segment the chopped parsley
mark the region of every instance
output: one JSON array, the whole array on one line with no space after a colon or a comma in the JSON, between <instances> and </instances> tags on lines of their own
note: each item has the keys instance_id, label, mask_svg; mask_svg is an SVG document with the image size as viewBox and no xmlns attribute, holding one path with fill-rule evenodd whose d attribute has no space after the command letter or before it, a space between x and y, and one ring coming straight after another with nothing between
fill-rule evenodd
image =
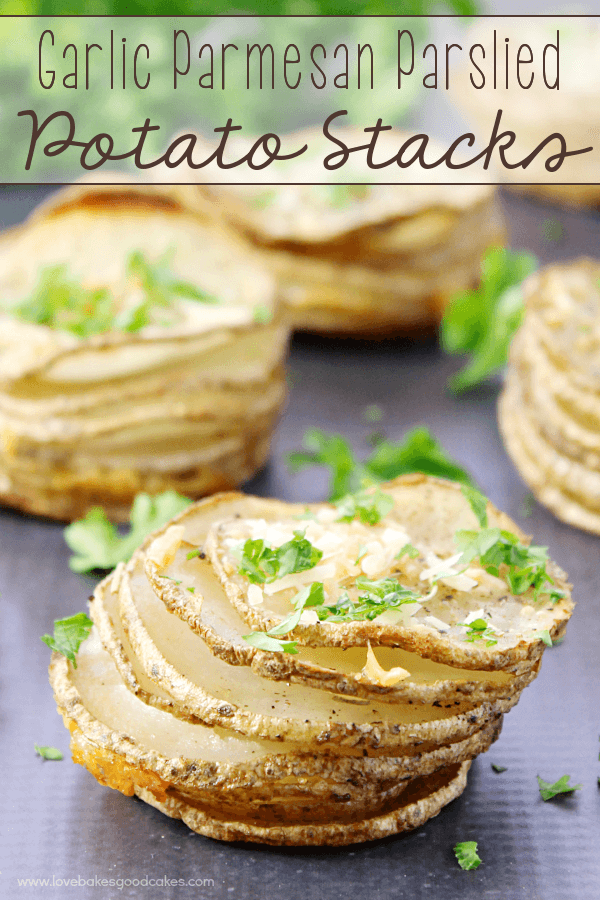
<instances>
[{"instance_id":1,"label":"chopped parsley","mask_svg":"<svg viewBox=\"0 0 600 900\"><path fill-rule=\"evenodd\" d=\"M303 450L288 454L288 465L293 473L310 466L322 466L330 470L330 499L338 500L372 485L391 480L403 474L419 472L469 484L473 484L469 474L454 461L426 428L418 427L406 433L402 442L393 442L386 439L379 441L370 456L363 462L358 462L348 441L340 435L329 435L318 429L308 429L303 438Z\"/></svg>"},{"instance_id":2,"label":"chopped parsley","mask_svg":"<svg viewBox=\"0 0 600 900\"><path fill-rule=\"evenodd\" d=\"M332 622L345 622L363 620L371 621L386 611L397 609L406 604L420 603L423 599L420 594L402 585L396 579L387 577L374 581L359 576L356 580L356 586L358 590L358 597L356 601L351 600L347 591L343 592L334 605L324 605L316 608L320 621L326 620Z\"/></svg>"},{"instance_id":3,"label":"chopped parsley","mask_svg":"<svg viewBox=\"0 0 600 900\"><path fill-rule=\"evenodd\" d=\"M472 870L477 868L481 865L482 861L477 852L478 846L476 841L466 841L455 844L454 850L459 866L464 870Z\"/></svg>"},{"instance_id":4,"label":"chopped parsley","mask_svg":"<svg viewBox=\"0 0 600 900\"><path fill-rule=\"evenodd\" d=\"M260 632L255 632L244 636L244 640L251 645L259 649L274 652L284 652L292 654L298 654L297 641L287 641L281 640L271 637L268 633Z\"/></svg>"},{"instance_id":5,"label":"chopped parsley","mask_svg":"<svg viewBox=\"0 0 600 900\"><path fill-rule=\"evenodd\" d=\"M201 547L197 547L187 553L186 558L188 561L194 558L199 557L203 558L203 550Z\"/></svg>"},{"instance_id":6,"label":"chopped parsley","mask_svg":"<svg viewBox=\"0 0 600 900\"><path fill-rule=\"evenodd\" d=\"M507 771L507 767L500 765L492 763L491 766L492 769L495 773L500 774L506 771Z\"/></svg>"},{"instance_id":7,"label":"chopped parsley","mask_svg":"<svg viewBox=\"0 0 600 900\"><path fill-rule=\"evenodd\" d=\"M461 393L482 382L506 364L510 343L522 320L523 314L523 304L520 283L537 268L537 259L529 253L511 251L504 248L492 248L484 255L481 265L481 281L478 289L466 291L456 296L449 305L443 319L441 329L441 341L443 349L450 354L467 354L471 358L464 368L450 379L449 386L454 393Z\"/></svg>"},{"instance_id":8,"label":"chopped parsley","mask_svg":"<svg viewBox=\"0 0 600 900\"><path fill-rule=\"evenodd\" d=\"M520 595L532 589L534 601L538 601L541 595L547 595L554 603L566 596L563 590L554 587L554 581L546 570L549 560L547 547L523 544L517 536L502 529L488 527L488 521L485 498L479 492L469 488L463 488L463 493L468 500L481 526L480 531L460 530L456 532L455 539L458 549L462 552L461 563L467 565L474 559L479 559L481 567L494 576L504 578L513 594Z\"/></svg>"},{"instance_id":9,"label":"chopped parsley","mask_svg":"<svg viewBox=\"0 0 600 900\"><path fill-rule=\"evenodd\" d=\"M177 297L208 303L218 303L217 298L194 285L176 278L171 272L169 266L170 252L151 264L141 251L134 251L127 260L124 295L119 297L108 287L87 288L70 277L65 265L52 266L41 271L38 282L31 296L10 309L12 313L25 321L69 332L81 338L113 331L137 332L151 323L153 313L157 308L169 309ZM123 302L134 290L139 297L134 304Z\"/></svg>"},{"instance_id":10,"label":"chopped parsley","mask_svg":"<svg viewBox=\"0 0 600 900\"><path fill-rule=\"evenodd\" d=\"M261 324L265 325L271 322L273 318L273 313L271 308L265 305L259 305L253 308L253 321L257 324Z\"/></svg>"},{"instance_id":11,"label":"chopped parsley","mask_svg":"<svg viewBox=\"0 0 600 900\"><path fill-rule=\"evenodd\" d=\"M348 494L335 504L340 515L337 521L344 522L350 522L358 518L364 525L377 525L394 507L394 501L392 497L376 489L375 493L371 491L360 491L353 494Z\"/></svg>"},{"instance_id":12,"label":"chopped parsley","mask_svg":"<svg viewBox=\"0 0 600 900\"><path fill-rule=\"evenodd\" d=\"M537 638L543 641L546 646L551 647L553 646L553 642L548 629L544 629L539 631L534 634L534 638Z\"/></svg>"},{"instance_id":13,"label":"chopped parsley","mask_svg":"<svg viewBox=\"0 0 600 900\"><path fill-rule=\"evenodd\" d=\"M401 549L396 556L396 559L401 559L404 555L408 555L412 559L416 559L419 555L419 550L411 544L407 542Z\"/></svg>"},{"instance_id":14,"label":"chopped parsley","mask_svg":"<svg viewBox=\"0 0 600 900\"><path fill-rule=\"evenodd\" d=\"M537 779L542 800L547 801L553 798L559 794L568 794L581 789L583 784L569 785L570 775L564 775L553 783L545 781L538 775Z\"/></svg>"},{"instance_id":15,"label":"chopped parsley","mask_svg":"<svg viewBox=\"0 0 600 900\"><path fill-rule=\"evenodd\" d=\"M148 535L166 523L189 505L191 501L173 491L168 491L153 497L141 492L135 497L130 516L130 531L123 536L116 526L110 523L103 509L99 507L92 508L83 519L74 522L65 528L64 533L65 541L74 552L69 561L70 568L74 571L80 573L96 570L110 570L120 562L127 562L132 554Z\"/></svg>"},{"instance_id":16,"label":"chopped parsley","mask_svg":"<svg viewBox=\"0 0 600 900\"><path fill-rule=\"evenodd\" d=\"M239 573L246 576L250 582L257 584L270 583L287 575L305 571L315 567L324 554L311 544L305 537L303 532L296 531L293 538L275 549L271 548L261 539L253 540L249 539L244 543L240 561Z\"/></svg>"},{"instance_id":17,"label":"chopped parsley","mask_svg":"<svg viewBox=\"0 0 600 900\"><path fill-rule=\"evenodd\" d=\"M60 761L64 759L64 756L62 752L56 748L49 746L41 746L34 744L35 753L44 759Z\"/></svg>"},{"instance_id":18,"label":"chopped parsley","mask_svg":"<svg viewBox=\"0 0 600 900\"><path fill-rule=\"evenodd\" d=\"M88 637L93 624L90 618L84 613L79 613L73 616L54 621L54 632L52 636L46 634L40 638L50 649L64 655L77 669L76 655L81 645Z\"/></svg>"},{"instance_id":19,"label":"chopped parsley","mask_svg":"<svg viewBox=\"0 0 600 900\"><path fill-rule=\"evenodd\" d=\"M320 621L341 622L364 620L372 620L387 610L400 608L403 604L418 603L423 599L421 595L403 586L393 578L386 578L376 581L371 581L365 578L357 578L358 599L353 603L345 590L334 605L327 604L323 583L315 582L301 590L292 601L294 612L268 631L254 633L243 637L248 642L262 649L295 653L297 642L279 640L280 636L288 635L299 623L304 608L313 608Z\"/></svg>"},{"instance_id":20,"label":"chopped parsley","mask_svg":"<svg viewBox=\"0 0 600 900\"><path fill-rule=\"evenodd\" d=\"M488 624L483 618L478 618L469 623L456 623L460 627L467 627L467 632L464 641L473 643L484 640L486 641L486 648L498 644L496 639L497 635L495 631Z\"/></svg>"}]
</instances>

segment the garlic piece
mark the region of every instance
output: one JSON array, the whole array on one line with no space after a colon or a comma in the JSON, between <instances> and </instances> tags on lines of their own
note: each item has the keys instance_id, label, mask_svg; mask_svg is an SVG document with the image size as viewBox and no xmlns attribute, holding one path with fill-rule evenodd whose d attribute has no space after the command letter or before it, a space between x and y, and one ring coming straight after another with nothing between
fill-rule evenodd
<instances>
[{"instance_id":1,"label":"garlic piece","mask_svg":"<svg viewBox=\"0 0 600 900\"><path fill-rule=\"evenodd\" d=\"M395 667L389 670L385 670L379 663L376 658L371 646L369 642L367 652L367 660L361 674L370 681L386 687L392 686L410 677L410 672L400 667Z\"/></svg>"}]
</instances>

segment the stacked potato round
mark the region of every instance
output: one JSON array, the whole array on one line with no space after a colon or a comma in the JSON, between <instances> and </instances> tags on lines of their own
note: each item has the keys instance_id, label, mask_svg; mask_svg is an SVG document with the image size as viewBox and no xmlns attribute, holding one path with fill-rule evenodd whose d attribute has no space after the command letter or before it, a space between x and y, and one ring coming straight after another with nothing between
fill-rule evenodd
<instances>
[{"instance_id":1,"label":"stacked potato round","mask_svg":"<svg viewBox=\"0 0 600 900\"><path fill-rule=\"evenodd\" d=\"M425 822L464 789L471 760L498 738L503 716L538 673L544 645L538 631L545 628L555 639L563 632L572 607L564 574L551 563L548 572L566 594L554 606L548 597L512 596L503 580L476 568L454 573L455 529L476 527L475 515L457 485L424 476L405 476L381 487L393 500L393 508L376 524L340 521L338 509L326 503L307 507L235 494L222 494L196 504L148 539L125 567L122 563L97 589L90 605L94 628L77 655L77 667L54 653L50 674L57 704L72 735L72 755L102 783L141 798L208 837L279 844L348 844L409 830ZM320 623L307 607L293 632L297 653L262 649L249 632L271 628L291 611L290 597L300 588L321 582L333 597L342 589L353 592L358 577L392 578L423 595L422 599L368 620ZM262 534L266 546L277 547L299 530L323 556L312 567L259 586L242 574L239 549ZM496 640L468 642L465 622L484 614ZM518 531L508 518L488 504L489 525ZM407 538L419 552L403 552Z\"/></svg>"},{"instance_id":2,"label":"stacked potato round","mask_svg":"<svg viewBox=\"0 0 600 900\"><path fill-rule=\"evenodd\" d=\"M77 518L99 503L114 520L125 520L136 492L157 493L171 488L192 497L239 485L257 471L267 458L271 433L285 396L283 368L289 330L278 306L274 281L248 249L215 225L191 214L168 190L150 186L81 184L58 192L23 225L4 234L0 242L0 437L0 500L29 511L65 520ZM116 297L115 323L90 334L95 309L89 308L81 322L74 322L63 280ZM145 309L146 292L162 290L157 268L174 284L172 297ZM139 284L127 274L132 258L144 259L157 285ZM46 297L39 284L44 275L50 283L55 278L54 295ZM36 306L24 316L20 311L37 292ZM147 319L138 328L134 319L141 309ZM65 315L65 328L52 323L57 314Z\"/></svg>"},{"instance_id":3,"label":"stacked potato round","mask_svg":"<svg viewBox=\"0 0 600 900\"><path fill-rule=\"evenodd\" d=\"M337 148L330 142L324 146L322 136L311 131L288 136L288 144L295 149L308 144L306 154L271 173L271 167L252 174L258 179L276 177L287 183L277 185L221 183L239 176L237 170L202 169L204 178L222 182L180 188L183 201L209 215L214 215L256 247L282 286L295 328L332 335L385 336L433 329L439 322L446 303L458 292L472 287L479 281L481 256L489 246L503 242L504 228L492 185L486 184L367 184L374 178L364 159L349 162L343 169L327 171L322 160ZM408 136L400 132L391 137L385 134L378 136L376 161L392 159ZM336 132L350 146L365 144L365 133L342 128ZM236 158L247 152L251 143L239 140L230 154ZM427 147L428 159L439 159L443 150L431 144ZM394 166L384 171L394 180L407 171ZM362 183L351 184L313 184L336 178ZM421 177L433 179L437 170L421 170Z\"/></svg>"},{"instance_id":4,"label":"stacked potato round","mask_svg":"<svg viewBox=\"0 0 600 900\"><path fill-rule=\"evenodd\" d=\"M600 263L583 259L567 264L547 267L529 278L524 285L526 312L524 321L512 344L507 382L499 403L499 423L507 449L520 473L538 499L564 521L586 530L600 533Z\"/></svg>"}]
</instances>

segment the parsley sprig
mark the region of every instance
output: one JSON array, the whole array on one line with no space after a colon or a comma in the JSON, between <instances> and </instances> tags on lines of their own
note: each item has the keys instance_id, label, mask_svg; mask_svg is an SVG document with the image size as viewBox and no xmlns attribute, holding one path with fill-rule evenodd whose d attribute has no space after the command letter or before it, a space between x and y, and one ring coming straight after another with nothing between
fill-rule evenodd
<instances>
[{"instance_id":1,"label":"parsley sprig","mask_svg":"<svg viewBox=\"0 0 600 900\"><path fill-rule=\"evenodd\" d=\"M130 529L128 534L122 535L116 526L110 523L103 509L99 507L92 508L83 519L74 522L65 528L64 535L66 543L74 552L69 561L70 568L74 571L80 573L96 570L110 570L120 562L126 562L137 548L150 533L163 525L189 505L191 501L172 490L152 497L144 492L135 497L130 516Z\"/></svg>"},{"instance_id":2,"label":"parsley sprig","mask_svg":"<svg viewBox=\"0 0 600 900\"><path fill-rule=\"evenodd\" d=\"M462 553L461 564L467 565L475 559L479 560L481 567L494 576L504 578L513 595L521 595L532 589L533 600L537 602L542 595L548 595L554 604L565 596L565 591L555 587L554 581L547 571L549 559L547 547L523 544L517 536L503 529L489 527L486 507L487 499L475 489L463 486L462 490L477 517L481 527L479 531L460 530L455 533L455 541L458 548Z\"/></svg>"},{"instance_id":3,"label":"parsley sprig","mask_svg":"<svg viewBox=\"0 0 600 900\"><path fill-rule=\"evenodd\" d=\"M523 314L523 303L520 283L537 268L537 259L529 253L511 251L504 248L492 248L484 255L481 265L481 282L477 289L467 291L455 297L449 305L443 319L441 329L441 341L443 349L450 354L465 354L470 356L470 360L464 368L450 379L449 386L453 392L460 393L470 389L486 379L506 364L510 343L522 320Z\"/></svg>"},{"instance_id":4,"label":"parsley sprig","mask_svg":"<svg viewBox=\"0 0 600 900\"><path fill-rule=\"evenodd\" d=\"M336 501L363 490L367 487L391 480L403 474L418 472L457 481L466 484L473 484L469 474L449 456L432 434L424 426L408 431L402 442L393 442L386 439L379 442L369 457L363 462L358 462L348 441L340 435L329 435L318 429L308 429L303 438L303 450L289 453L288 464L291 472L298 472L310 466L322 466L330 470L330 499Z\"/></svg>"},{"instance_id":5,"label":"parsley sprig","mask_svg":"<svg viewBox=\"0 0 600 900\"><path fill-rule=\"evenodd\" d=\"M295 531L293 538L275 549L268 546L263 539L246 540L241 554L239 572L247 577L250 582L257 584L270 583L287 575L301 572L314 568L321 559L323 555L304 535L303 531Z\"/></svg>"},{"instance_id":6,"label":"parsley sprig","mask_svg":"<svg viewBox=\"0 0 600 900\"><path fill-rule=\"evenodd\" d=\"M50 649L64 655L77 669L76 655L81 645L87 638L93 625L91 619L84 613L79 613L73 616L54 621L54 632L52 636L47 634L40 638Z\"/></svg>"}]
</instances>

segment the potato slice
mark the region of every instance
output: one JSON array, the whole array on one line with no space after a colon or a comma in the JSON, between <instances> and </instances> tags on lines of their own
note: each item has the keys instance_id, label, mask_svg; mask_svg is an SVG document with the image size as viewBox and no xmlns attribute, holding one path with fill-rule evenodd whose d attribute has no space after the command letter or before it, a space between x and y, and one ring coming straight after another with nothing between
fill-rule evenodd
<instances>
[{"instance_id":1,"label":"potato slice","mask_svg":"<svg viewBox=\"0 0 600 900\"><path fill-rule=\"evenodd\" d=\"M302 645L349 647L368 643L400 647L436 661L460 667L489 670L509 669L540 657L544 646L537 633L548 628L553 638L562 633L573 608L565 573L551 562L548 571L558 586L565 591L565 597L554 604L547 596L536 603L536 614L525 623L520 611L532 601L527 593L514 597L504 582L481 571L477 579L467 576L473 586L454 586L457 579L440 578L440 585L434 596L423 600L417 612L393 625L369 621L297 625L293 634ZM454 537L456 530L477 528L476 519L458 484L420 475L404 476L380 488L394 499L394 508L378 525L366 528L376 541L390 527L403 529L422 554L412 567L401 562L392 565L382 551L380 577L391 573L403 584L425 597L431 585L424 577L431 567L425 560L429 552L439 559L446 559L456 552ZM216 523L205 542L205 548L230 600L251 629L266 631L280 623L293 609L290 600L303 584L325 579L329 574L325 556L312 579L311 570L266 587L262 606L253 606L248 599L249 580L240 573L236 553L246 537L256 533L256 522L265 521L274 533L288 534L298 529L299 506L288 505L286 517L281 517L281 504L265 500L259 509L254 502L241 517ZM495 630L497 642L488 648L485 641L467 644L461 622L480 611L483 617ZM515 523L488 503L488 523L524 537ZM353 577L346 574L350 570L335 562L345 579L342 586L353 585ZM429 620L433 618L450 626L443 632ZM326 507L313 504L309 511L318 516ZM341 590L333 576L333 592ZM304 527L310 530L310 519L305 519Z\"/></svg>"},{"instance_id":2,"label":"potato slice","mask_svg":"<svg viewBox=\"0 0 600 900\"><path fill-rule=\"evenodd\" d=\"M461 740L517 702L518 694L493 702L485 701L475 707L467 700L456 698L444 706L438 703L425 703L417 697L391 705L372 700L365 704L349 703L345 699L298 684L272 684L250 670L230 665L211 654L204 642L177 617L169 615L147 582L139 558L128 565L119 585L119 606L123 628L147 677L161 687L184 713L197 717L206 724L217 724L247 735L291 741L308 746L338 746L377 748L413 753L423 745L444 744Z\"/></svg>"},{"instance_id":3,"label":"potato slice","mask_svg":"<svg viewBox=\"0 0 600 900\"><path fill-rule=\"evenodd\" d=\"M186 559L192 545L185 543L177 552L174 563L162 574L150 558L145 560L145 570L155 592L168 610L174 613L201 637L212 653L233 665L250 665L258 675L277 681L295 681L342 695L377 699L391 703L408 699L445 704L460 698L474 703L504 698L522 690L537 674L538 666L528 664L522 674L497 671L460 670L399 648L377 647L377 658L386 669L397 667L408 669L410 676L404 682L387 687L370 681L362 676L367 656L366 646L343 649L332 647L300 647L297 655L263 651L247 643L243 638L249 628L229 601L208 559Z\"/></svg>"}]
</instances>

